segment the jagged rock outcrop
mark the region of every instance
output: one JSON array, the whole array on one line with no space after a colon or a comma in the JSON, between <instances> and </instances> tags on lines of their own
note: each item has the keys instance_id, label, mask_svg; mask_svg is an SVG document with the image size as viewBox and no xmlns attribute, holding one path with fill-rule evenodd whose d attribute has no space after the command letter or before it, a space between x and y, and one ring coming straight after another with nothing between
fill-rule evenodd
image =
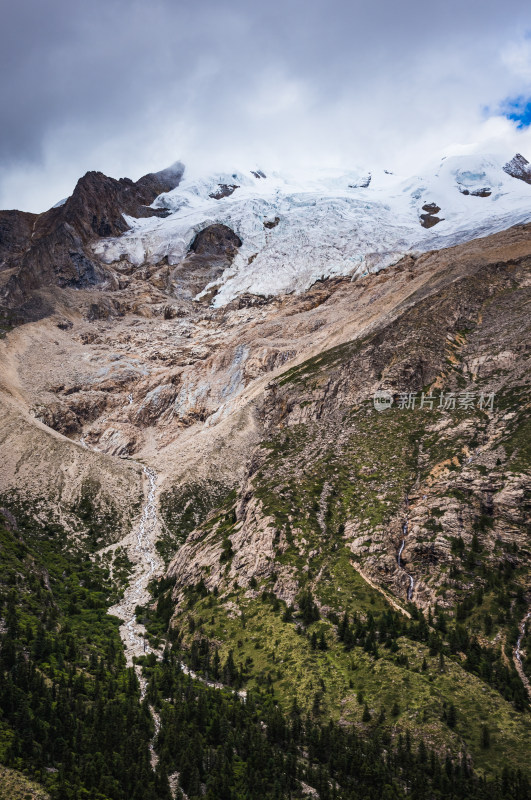
<instances>
[{"instance_id":1,"label":"jagged rock outcrop","mask_svg":"<svg viewBox=\"0 0 531 800\"><path fill-rule=\"evenodd\" d=\"M0 270L3 268L7 259L23 252L29 245L34 225L37 215L30 213L13 210L7 210L5 211L0 211Z\"/></svg>"},{"instance_id":2,"label":"jagged rock outcrop","mask_svg":"<svg viewBox=\"0 0 531 800\"><path fill-rule=\"evenodd\" d=\"M218 189L210 193L209 196L210 198L218 200L228 197L234 193L236 189L241 188L235 184L228 184L220 183L218 185Z\"/></svg>"},{"instance_id":3,"label":"jagged rock outcrop","mask_svg":"<svg viewBox=\"0 0 531 800\"><path fill-rule=\"evenodd\" d=\"M485 198L491 196L492 192L490 187L484 187L476 189L471 189L463 188L459 186L460 193L466 196L470 196L481 197Z\"/></svg>"},{"instance_id":4,"label":"jagged rock outcrop","mask_svg":"<svg viewBox=\"0 0 531 800\"><path fill-rule=\"evenodd\" d=\"M211 589L220 584L224 576L231 581L237 580L240 585L247 587L253 577L260 579L269 576L275 569L276 538L274 526L270 526L271 519L266 516L258 502L254 499L243 508L242 516L230 536L231 549L235 554L228 565L222 558L223 540L218 523L211 527L207 524L204 529L200 529L191 535L172 561L168 568L168 576L174 578L176 582L175 597L179 597L183 587L194 584L205 575L206 585Z\"/></svg>"},{"instance_id":5,"label":"jagged rock outcrop","mask_svg":"<svg viewBox=\"0 0 531 800\"><path fill-rule=\"evenodd\" d=\"M230 227L218 223L210 225L198 232L191 244L186 258L179 264L170 268L168 272L167 287L170 292L181 299L191 300L201 293L209 283L215 282L232 262L242 242ZM215 288L205 297L203 302L207 303L215 292Z\"/></svg>"},{"instance_id":6,"label":"jagged rock outcrop","mask_svg":"<svg viewBox=\"0 0 531 800\"><path fill-rule=\"evenodd\" d=\"M511 176L527 183L531 184L531 165L527 159L521 154L517 153L511 160L504 165L503 170Z\"/></svg>"},{"instance_id":7,"label":"jagged rock outcrop","mask_svg":"<svg viewBox=\"0 0 531 800\"><path fill-rule=\"evenodd\" d=\"M432 213L426 213L420 215L420 222L423 228L430 228L441 222L445 218L441 218Z\"/></svg>"},{"instance_id":8,"label":"jagged rock outcrop","mask_svg":"<svg viewBox=\"0 0 531 800\"><path fill-rule=\"evenodd\" d=\"M39 215L29 215L18 212L0 212L0 256L3 260L4 279L0 287L0 307L24 320L38 319L51 311L52 301L45 302L37 293L41 288L66 287L81 289L100 283L108 277L108 272L95 257L89 245L94 239L123 233L128 227L123 214L135 217L163 216L168 212L148 207L158 195L177 186L183 174L183 165L176 164L170 169L147 175L135 183L127 178L116 180L98 172L89 172L79 180L71 196L61 205Z\"/></svg>"}]
</instances>

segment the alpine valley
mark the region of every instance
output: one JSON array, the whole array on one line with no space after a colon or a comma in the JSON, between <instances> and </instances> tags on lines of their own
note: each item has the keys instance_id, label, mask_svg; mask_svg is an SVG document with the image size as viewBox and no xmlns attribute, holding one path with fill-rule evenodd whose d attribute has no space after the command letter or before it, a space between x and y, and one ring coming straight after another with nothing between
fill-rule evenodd
<instances>
[{"instance_id":1,"label":"alpine valley","mask_svg":"<svg viewBox=\"0 0 531 800\"><path fill-rule=\"evenodd\" d=\"M190 174L182 163L134 181L88 172L70 196L43 214L0 211L0 799L5 800L275 800L311 798L325 800L524 800L531 797L531 429L530 425L531 167L523 154L450 155L413 177L367 168L280 175L256 164L205 176Z\"/></svg>"}]
</instances>

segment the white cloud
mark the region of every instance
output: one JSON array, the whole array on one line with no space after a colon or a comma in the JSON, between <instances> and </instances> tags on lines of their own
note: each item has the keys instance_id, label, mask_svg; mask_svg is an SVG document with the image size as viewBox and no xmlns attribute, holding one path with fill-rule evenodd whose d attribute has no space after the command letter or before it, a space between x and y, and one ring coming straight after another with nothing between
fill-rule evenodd
<instances>
[{"instance_id":1,"label":"white cloud","mask_svg":"<svg viewBox=\"0 0 531 800\"><path fill-rule=\"evenodd\" d=\"M501 60L504 66L508 69L517 77L528 83L531 83L531 34L517 41L510 42L503 50L501 56Z\"/></svg>"},{"instance_id":2,"label":"white cloud","mask_svg":"<svg viewBox=\"0 0 531 800\"><path fill-rule=\"evenodd\" d=\"M65 0L50 0L46 15L40 13L37 0L22 0L35 7L35 15L21 14L4 43L0 31L0 58L10 59L0 75L0 100L8 111L0 145L0 206L42 210L70 192L77 178L90 168L134 178L181 158L194 169L268 166L274 168L374 164L406 172L452 149L494 146L496 138L531 154L526 135L502 117L485 118L484 108L497 109L504 98L524 92L530 78L530 39L521 33L531 28L531 11L523 0L507 0L501 9L498 0L451 0L439 5L410 0L405 3L331 0L327 6L317 0L273 0L259 7L232 0L221 6L213 0L200 0L192 6L157 0L151 3L93 0L103 13L81 11ZM15 31L28 46L21 50Z\"/></svg>"}]
</instances>

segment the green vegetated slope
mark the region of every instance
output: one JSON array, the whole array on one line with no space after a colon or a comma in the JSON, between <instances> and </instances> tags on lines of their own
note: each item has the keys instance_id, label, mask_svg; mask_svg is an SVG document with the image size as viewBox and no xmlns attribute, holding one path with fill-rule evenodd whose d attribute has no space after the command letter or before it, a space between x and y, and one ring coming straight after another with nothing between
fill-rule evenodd
<instances>
[{"instance_id":1,"label":"green vegetated slope","mask_svg":"<svg viewBox=\"0 0 531 800\"><path fill-rule=\"evenodd\" d=\"M126 669L117 620L107 615L107 609L119 596L119 591L109 583L109 568L97 560L92 560L88 551L71 541L60 527L33 520L27 510L15 504L5 514L0 530L0 615L3 621L0 652L0 762L18 773L25 772L48 790L54 799L157 797L159 779L150 768L149 743L154 726L148 710L140 704L138 681L132 669ZM9 772L9 780L15 785L16 772ZM141 785L145 794L134 794Z\"/></svg>"},{"instance_id":2,"label":"green vegetated slope","mask_svg":"<svg viewBox=\"0 0 531 800\"><path fill-rule=\"evenodd\" d=\"M492 777L508 767L527 771L531 734L529 698L512 662L519 626L530 604L529 471L529 379L526 342L529 264L524 261L515 265L497 264L450 284L432 297L420 298L386 327L361 341L342 345L284 373L260 409L268 435L253 456L246 486L196 530L186 558L205 564L204 551L211 553L210 566L201 567L201 579L182 593L178 567L154 588L157 604L143 612L154 638L170 637L190 666L211 679L268 691L286 711L294 701L317 722L333 719L368 736L411 734L444 755L469 758L478 772ZM256 520L245 517L251 494L270 530L275 554L255 575L251 566L234 568L241 530L256 533ZM406 514L409 524L402 564L416 581L412 604L407 601L408 576L396 564ZM395 395L395 407L380 413L372 405L372 392L383 385ZM400 392L416 392L416 409L399 409ZM440 392L455 394L455 408L438 409ZM418 409L421 393L436 395L435 407ZM495 394L494 408L481 407L480 394ZM529 656L523 667L531 673Z\"/></svg>"},{"instance_id":3,"label":"green vegetated slope","mask_svg":"<svg viewBox=\"0 0 531 800\"><path fill-rule=\"evenodd\" d=\"M49 795L43 788L20 773L16 771L0 765L0 800L49 800Z\"/></svg>"},{"instance_id":4,"label":"green vegetated slope","mask_svg":"<svg viewBox=\"0 0 531 800\"><path fill-rule=\"evenodd\" d=\"M167 563L178 548L186 539L189 533L195 529L207 516L223 502L229 493L229 489L221 482L210 480L211 481L193 482L183 485L169 487L161 493L159 504L159 511L163 524L162 533L156 544L158 552Z\"/></svg>"},{"instance_id":5,"label":"green vegetated slope","mask_svg":"<svg viewBox=\"0 0 531 800\"><path fill-rule=\"evenodd\" d=\"M303 712L295 701L284 711L268 690L248 694L244 702L236 695L223 690L214 690L193 682L183 674L175 654L166 650L161 664L153 658L146 658L145 673L149 680L147 696L160 715L161 727L157 742L161 768L179 777L179 784L189 797L250 799L301 798L309 795L329 800L336 798L373 800L380 798L482 797L527 796L530 787L524 777L506 768L498 782L486 782L474 776L466 760L441 759L422 739L414 741L408 733L394 741L384 730L374 730L370 736L352 726L342 726ZM224 680L231 681L230 659L224 670Z\"/></svg>"},{"instance_id":6,"label":"green vegetated slope","mask_svg":"<svg viewBox=\"0 0 531 800\"><path fill-rule=\"evenodd\" d=\"M185 791L190 800L303 798L313 791L323 798L402 798L410 795L461 798L525 798L530 790L525 778L507 767L497 784L480 781L464 760L445 759L425 741L408 733L394 742L381 726L368 738L364 730L332 724L315 707L308 714L296 701L284 710L267 684L250 692L245 701L229 689L209 688L185 675L180 667L177 644L172 653L167 648L159 665L153 655L142 659L148 686L143 702L134 670L125 668L117 623L105 610L116 598L116 590L109 584L107 567L72 544L58 528L32 522L21 509L11 508L0 527L2 566L0 605L3 624L0 642L0 754L3 796L60 800L169 800ZM238 669L230 655L219 671L228 687L240 681ZM151 707L160 715L160 730L156 737ZM305 613L316 615L311 601ZM152 762L151 745L156 753L156 762Z\"/></svg>"}]
</instances>

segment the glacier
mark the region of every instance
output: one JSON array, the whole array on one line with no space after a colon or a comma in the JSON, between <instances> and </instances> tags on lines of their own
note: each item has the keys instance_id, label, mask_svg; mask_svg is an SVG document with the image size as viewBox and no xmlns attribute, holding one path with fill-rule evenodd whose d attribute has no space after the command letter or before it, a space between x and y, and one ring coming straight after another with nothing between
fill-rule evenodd
<instances>
[{"instance_id":1,"label":"glacier","mask_svg":"<svg viewBox=\"0 0 531 800\"><path fill-rule=\"evenodd\" d=\"M244 292L267 296L304 291L318 279L334 276L361 276L388 266L407 254L439 249L493 233L531 220L531 186L505 172L503 168L511 153L491 155L464 155L444 157L418 174L407 178L383 169L315 169L305 174L272 173L257 168L199 176L185 174L177 188L156 198L152 206L169 210L168 217L126 218L130 229L119 237L102 239L94 246L97 256L109 265L124 258L135 266L167 260L172 265L183 261L197 233L215 222L229 226L243 242L230 267L201 293L214 294L212 304L218 308ZM437 206L437 222L427 229L421 226L421 215L430 204Z\"/></svg>"}]
</instances>

